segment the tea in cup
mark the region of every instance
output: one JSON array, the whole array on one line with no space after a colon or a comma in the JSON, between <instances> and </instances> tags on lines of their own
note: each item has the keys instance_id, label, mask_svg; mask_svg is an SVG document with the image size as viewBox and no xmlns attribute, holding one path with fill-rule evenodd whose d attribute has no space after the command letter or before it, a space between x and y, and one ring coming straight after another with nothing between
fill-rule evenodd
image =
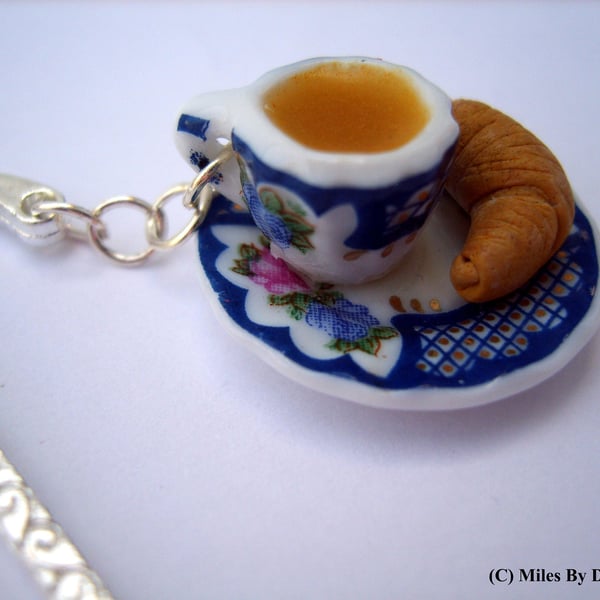
<instances>
[{"instance_id":1,"label":"tea in cup","mask_svg":"<svg viewBox=\"0 0 600 600\"><path fill-rule=\"evenodd\" d=\"M306 277L316 282L358 284L384 276L398 265L413 244L437 202L458 136L458 126L451 115L451 100L440 89L409 68L365 57L315 58L271 71L247 87L197 96L184 106L177 122L176 144L182 155L199 170L217 156L227 142L231 144L236 157L222 166L214 187L227 198L248 208L256 225L270 243L271 252Z\"/></svg>"}]
</instances>

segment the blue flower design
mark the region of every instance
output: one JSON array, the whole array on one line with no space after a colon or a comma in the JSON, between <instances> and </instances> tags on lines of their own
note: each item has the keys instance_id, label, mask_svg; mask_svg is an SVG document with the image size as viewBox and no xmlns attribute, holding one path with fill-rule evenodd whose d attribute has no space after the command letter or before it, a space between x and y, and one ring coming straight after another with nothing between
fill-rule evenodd
<instances>
[{"instance_id":1,"label":"blue flower design","mask_svg":"<svg viewBox=\"0 0 600 600\"><path fill-rule=\"evenodd\" d=\"M243 186L243 192L250 212L257 226L267 238L271 240L280 247L285 249L291 247L292 237L292 233L283 220L267 210L261 201L253 185L246 183Z\"/></svg>"},{"instance_id":2,"label":"blue flower design","mask_svg":"<svg viewBox=\"0 0 600 600\"><path fill-rule=\"evenodd\" d=\"M353 342L366 338L369 334L370 328L379 325L379 321L369 313L369 309L363 305L353 303L343 298L338 298L333 305L328 305L315 301L311 302L306 315L306 324L325 331L331 337L338 340Z\"/></svg>"}]
</instances>

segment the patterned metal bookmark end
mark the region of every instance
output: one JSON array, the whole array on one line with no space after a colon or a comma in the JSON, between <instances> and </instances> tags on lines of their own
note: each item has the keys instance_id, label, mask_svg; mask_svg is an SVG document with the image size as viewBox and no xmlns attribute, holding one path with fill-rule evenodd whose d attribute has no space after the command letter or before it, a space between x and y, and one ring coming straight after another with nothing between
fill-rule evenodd
<instances>
[{"instance_id":1,"label":"patterned metal bookmark end","mask_svg":"<svg viewBox=\"0 0 600 600\"><path fill-rule=\"evenodd\" d=\"M32 489L28 487L21 476L0 449L0 533L30 570L49 599L56 600L113 600L112 596L99 577L88 565L78 550L47 510L36 497Z\"/></svg>"}]
</instances>

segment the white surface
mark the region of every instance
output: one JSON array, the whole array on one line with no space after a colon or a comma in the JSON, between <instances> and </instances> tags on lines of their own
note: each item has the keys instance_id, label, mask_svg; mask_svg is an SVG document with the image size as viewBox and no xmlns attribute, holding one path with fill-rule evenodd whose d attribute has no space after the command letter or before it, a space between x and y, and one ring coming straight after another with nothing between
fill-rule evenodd
<instances>
[{"instance_id":1,"label":"white surface","mask_svg":"<svg viewBox=\"0 0 600 600\"><path fill-rule=\"evenodd\" d=\"M222 332L201 293L193 243L138 270L117 268L77 243L44 251L23 245L7 231L0 233L0 445L119 599L224 598L590 598L599 593L590 571L600 566L597 526L599 480L598 335L564 371L531 391L480 409L438 414L393 413L365 408L314 393L284 379ZM91 207L109 195L132 193L150 198L191 175L172 144L172 124L180 104L195 93L245 84L272 67L315 55L357 54L378 56L415 67L450 94L486 100L521 120L549 144L563 163L578 194L597 221L599 217L600 5L592 3L266 3L12 3L1 4L0 171L30 177L61 189L69 200ZM35 600L36 592L13 557L0 546L0 598ZM490 586L488 571L502 567L559 571L562 583L516 583L506 589ZM581 587L564 581L568 567L590 573Z\"/></svg>"}]
</instances>

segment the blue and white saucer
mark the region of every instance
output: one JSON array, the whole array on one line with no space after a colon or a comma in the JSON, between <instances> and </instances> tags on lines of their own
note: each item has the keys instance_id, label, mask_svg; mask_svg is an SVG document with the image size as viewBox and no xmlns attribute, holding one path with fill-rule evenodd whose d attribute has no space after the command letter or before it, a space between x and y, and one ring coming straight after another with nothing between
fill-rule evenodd
<instances>
[{"instance_id":1,"label":"blue and white saucer","mask_svg":"<svg viewBox=\"0 0 600 600\"><path fill-rule=\"evenodd\" d=\"M580 351L596 330L600 320L599 302L595 293L598 280L597 235L594 227L578 206L571 234L558 252L528 286L499 301L483 304L467 304L455 293L448 276L451 261L461 248L468 226L467 218L449 198L443 199L399 270L383 279L359 286L310 285L271 254L259 230L254 225L249 214L220 196L215 199L208 217L199 234L199 253L209 297L234 333L280 372L306 386L328 394L372 406L403 409L444 410L484 404L522 391L553 375Z\"/></svg>"}]
</instances>

